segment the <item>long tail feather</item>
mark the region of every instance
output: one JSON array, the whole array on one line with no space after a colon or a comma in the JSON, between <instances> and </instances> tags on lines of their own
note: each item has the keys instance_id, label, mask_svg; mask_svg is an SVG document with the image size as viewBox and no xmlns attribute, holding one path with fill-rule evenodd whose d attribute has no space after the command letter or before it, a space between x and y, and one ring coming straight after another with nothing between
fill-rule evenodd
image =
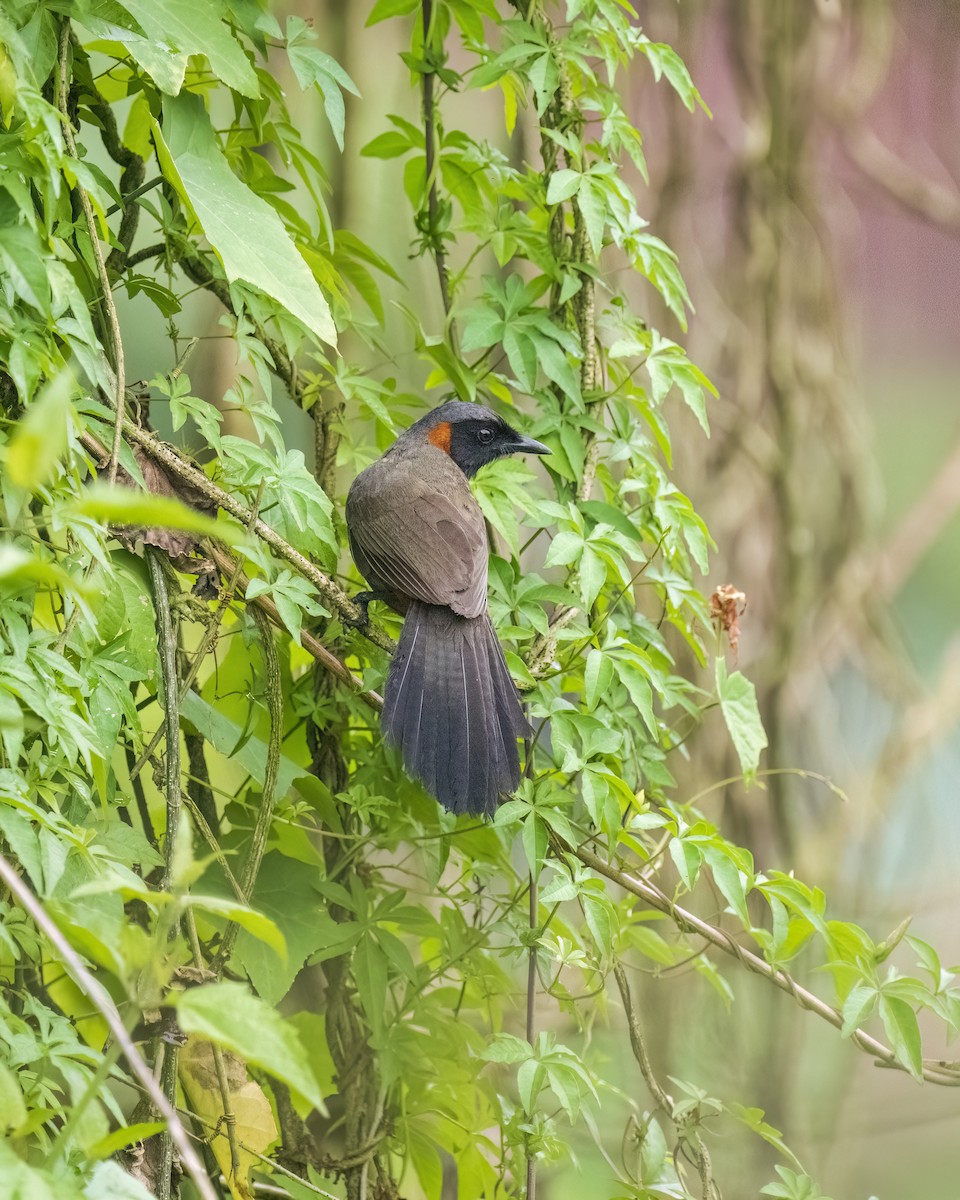
<instances>
[{"instance_id":1,"label":"long tail feather","mask_svg":"<svg viewBox=\"0 0 960 1200\"><path fill-rule=\"evenodd\" d=\"M387 738L401 750L405 768L450 811L493 815L500 794L514 791L520 779L517 739L530 731L488 614L475 618L462 618L447 608L411 602L387 684L382 724Z\"/></svg>"}]
</instances>

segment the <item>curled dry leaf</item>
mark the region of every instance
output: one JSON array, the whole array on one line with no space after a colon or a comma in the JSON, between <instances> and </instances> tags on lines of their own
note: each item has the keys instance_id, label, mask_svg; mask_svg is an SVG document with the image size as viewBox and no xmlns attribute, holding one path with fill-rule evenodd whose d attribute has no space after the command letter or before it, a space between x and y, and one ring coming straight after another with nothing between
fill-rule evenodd
<instances>
[{"instance_id":1,"label":"curled dry leaf","mask_svg":"<svg viewBox=\"0 0 960 1200\"><path fill-rule=\"evenodd\" d=\"M737 655L740 633L739 619L745 611L747 601L744 593L731 584L717 586L711 597L711 617L728 637L731 650Z\"/></svg>"},{"instance_id":2,"label":"curled dry leaf","mask_svg":"<svg viewBox=\"0 0 960 1200\"><path fill-rule=\"evenodd\" d=\"M195 533L159 527L122 526L114 528L113 533L128 549L134 549L138 543L157 547L167 554L176 570L197 576L197 584L194 590L204 599L216 597L219 578L215 564L198 553L199 539ZM147 488L152 494L173 498L207 516L216 517L217 505L190 482L171 473L142 447L134 446L133 453ZM118 485L134 488L139 486L129 473L120 468L117 475Z\"/></svg>"}]
</instances>

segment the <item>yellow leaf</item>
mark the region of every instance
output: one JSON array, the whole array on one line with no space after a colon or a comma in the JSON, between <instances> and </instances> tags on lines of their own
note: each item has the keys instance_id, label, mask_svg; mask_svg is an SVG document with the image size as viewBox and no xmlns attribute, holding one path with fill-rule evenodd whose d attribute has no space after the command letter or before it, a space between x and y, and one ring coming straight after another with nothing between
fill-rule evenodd
<instances>
[{"instance_id":1,"label":"yellow leaf","mask_svg":"<svg viewBox=\"0 0 960 1200\"><path fill-rule=\"evenodd\" d=\"M248 1173L259 1161L253 1151L265 1154L279 1136L269 1100L259 1085L248 1077L246 1066L240 1058L227 1050L221 1050L230 1106L235 1116L234 1138L237 1149L236 1172L232 1160L231 1147L224 1115L224 1107L211 1044L191 1036L181 1051L179 1062L180 1081L192 1110L203 1123L214 1155L227 1181L233 1200L255 1200Z\"/></svg>"}]
</instances>

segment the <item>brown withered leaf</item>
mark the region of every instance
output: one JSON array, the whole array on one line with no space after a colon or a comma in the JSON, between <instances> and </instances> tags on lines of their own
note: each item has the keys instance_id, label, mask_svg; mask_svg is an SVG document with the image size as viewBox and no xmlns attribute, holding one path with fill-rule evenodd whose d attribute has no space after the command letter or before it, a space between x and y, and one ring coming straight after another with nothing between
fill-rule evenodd
<instances>
[{"instance_id":1,"label":"brown withered leaf","mask_svg":"<svg viewBox=\"0 0 960 1200\"><path fill-rule=\"evenodd\" d=\"M747 600L744 593L731 584L717 586L711 597L711 618L718 623L728 638L731 650L737 655L740 635L739 617L745 612Z\"/></svg>"},{"instance_id":2,"label":"brown withered leaf","mask_svg":"<svg viewBox=\"0 0 960 1200\"><path fill-rule=\"evenodd\" d=\"M129 549L135 549L138 543L157 547L168 555L174 568L180 572L197 576L197 585L194 590L204 599L215 598L218 593L219 576L214 563L198 553L199 539L195 533L158 527L118 526L111 531ZM215 517L218 506L193 484L169 471L161 462L154 458L141 446L133 446L133 453L147 488L152 494L173 498L205 515ZM134 488L138 486L132 476L121 467L117 473L117 485Z\"/></svg>"}]
</instances>

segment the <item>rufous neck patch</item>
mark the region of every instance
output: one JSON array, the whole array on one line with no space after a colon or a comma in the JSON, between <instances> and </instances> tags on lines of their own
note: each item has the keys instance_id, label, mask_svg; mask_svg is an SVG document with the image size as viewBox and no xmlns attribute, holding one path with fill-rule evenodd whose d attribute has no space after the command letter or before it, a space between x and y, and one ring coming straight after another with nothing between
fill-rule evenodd
<instances>
[{"instance_id":1,"label":"rufous neck patch","mask_svg":"<svg viewBox=\"0 0 960 1200\"><path fill-rule=\"evenodd\" d=\"M427 435L428 441L448 455L450 454L451 427L450 422L440 422L431 429Z\"/></svg>"}]
</instances>

